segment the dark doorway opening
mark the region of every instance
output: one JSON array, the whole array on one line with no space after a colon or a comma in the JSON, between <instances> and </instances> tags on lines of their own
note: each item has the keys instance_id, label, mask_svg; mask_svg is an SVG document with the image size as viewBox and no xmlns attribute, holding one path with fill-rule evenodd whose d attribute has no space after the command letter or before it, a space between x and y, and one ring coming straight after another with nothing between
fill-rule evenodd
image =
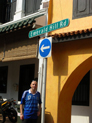
<instances>
[{"instance_id":1,"label":"dark doorway opening","mask_svg":"<svg viewBox=\"0 0 92 123\"><path fill-rule=\"evenodd\" d=\"M0 93L7 93L7 84L8 70L8 66L1 66L0 69Z\"/></svg>"},{"instance_id":2,"label":"dark doorway opening","mask_svg":"<svg viewBox=\"0 0 92 123\"><path fill-rule=\"evenodd\" d=\"M74 96L73 94L72 105L78 105L85 106L89 106L89 93L90 89L89 91L90 83L90 71L88 71L84 77L83 77L75 91Z\"/></svg>"},{"instance_id":3,"label":"dark doorway opening","mask_svg":"<svg viewBox=\"0 0 92 123\"><path fill-rule=\"evenodd\" d=\"M30 84L31 82L34 78L35 68L35 64L30 64L28 65L21 65L20 67L20 71L19 84L19 90L18 99L20 102L21 98L21 97L23 93L23 91L28 90L30 88Z\"/></svg>"}]
</instances>

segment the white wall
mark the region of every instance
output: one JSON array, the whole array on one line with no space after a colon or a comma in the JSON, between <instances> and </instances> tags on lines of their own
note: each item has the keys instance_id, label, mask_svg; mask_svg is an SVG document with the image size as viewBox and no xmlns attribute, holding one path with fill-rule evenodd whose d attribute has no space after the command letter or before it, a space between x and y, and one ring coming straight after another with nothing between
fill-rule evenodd
<instances>
[{"instance_id":1,"label":"white wall","mask_svg":"<svg viewBox=\"0 0 92 123\"><path fill-rule=\"evenodd\" d=\"M16 83L19 84L19 77L20 65L33 64L35 64L35 77L38 77L38 59L31 59L27 60L22 60L18 61L6 62L2 62L4 63L0 62L0 66L8 66L8 73L7 88L7 93L4 94L0 93L0 97L1 95L2 97L7 99L12 98L14 98L16 101L17 103L18 99L18 90L15 90L14 84Z\"/></svg>"},{"instance_id":2,"label":"white wall","mask_svg":"<svg viewBox=\"0 0 92 123\"><path fill-rule=\"evenodd\" d=\"M92 68L90 71L90 93L89 97L90 95L89 102L89 106L72 106L72 108L71 113L72 111L71 116L71 123L92 123Z\"/></svg>"}]
</instances>

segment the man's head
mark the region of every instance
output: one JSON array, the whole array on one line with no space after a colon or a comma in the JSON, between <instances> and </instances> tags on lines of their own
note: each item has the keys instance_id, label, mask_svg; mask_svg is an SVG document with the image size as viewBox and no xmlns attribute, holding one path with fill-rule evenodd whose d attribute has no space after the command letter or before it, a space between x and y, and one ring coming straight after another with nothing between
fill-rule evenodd
<instances>
[{"instance_id":1,"label":"man's head","mask_svg":"<svg viewBox=\"0 0 92 123\"><path fill-rule=\"evenodd\" d=\"M37 80L36 79L32 80L32 81L30 85L31 89L34 91L38 90L37 89Z\"/></svg>"}]
</instances>

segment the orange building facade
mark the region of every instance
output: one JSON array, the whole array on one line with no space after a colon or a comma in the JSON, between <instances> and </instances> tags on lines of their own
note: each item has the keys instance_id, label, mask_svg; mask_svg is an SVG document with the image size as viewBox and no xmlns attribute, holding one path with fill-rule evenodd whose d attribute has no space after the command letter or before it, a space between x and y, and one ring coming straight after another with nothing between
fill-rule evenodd
<instances>
[{"instance_id":1,"label":"orange building facade","mask_svg":"<svg viewBox=\"0 0 92 123\"><path fill-rule=\"evenodd\" d=\"M52 53L51 57L47 59L47 68L46 89L46 103L45 108L46 106L45 113L45 122L48 123L71 123L71 114L72 100L74 93L80 82L87 72L91 70L92 68L92 22L91 5L91 1L85 1L87 0L82 1L76 0L50 0L49 11L49 18L48 23L50 24L68 18L70 22L68 27L67 27L53 31L48 35L53 37ZM87 123L91 122L88 119Z\"/></svg>"}]
</instances>

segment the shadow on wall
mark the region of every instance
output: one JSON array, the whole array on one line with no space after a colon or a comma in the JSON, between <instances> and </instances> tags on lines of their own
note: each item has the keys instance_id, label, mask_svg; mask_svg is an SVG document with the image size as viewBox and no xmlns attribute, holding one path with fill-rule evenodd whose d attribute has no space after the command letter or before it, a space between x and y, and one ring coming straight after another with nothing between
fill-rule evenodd
<instances>
[{"instance_id":1,"label":"shadow on wall","mask_svg":"<svg viewBox=\"0 0 92 123\"><path fill-rule=\"evenodd\" d=\"M46 111L45 114L45 123L48 123L49 120L49 122L50 123L54 123L53 117L52 117L51 113ZM46 120L47 118L48 120Z\"/></svg>"},{"instance_id":2,"label":"shadow on wall","mask_svg":"<svg viewBox=\"0 0 92 123\"><path fill-rule=\"evenodd\" d=\"M69 68L68 68L70 64L71 64L75 65L74 64L79 62L80 61L77 61L81 59L80 55L82 55L82 57L87 54L92 54L92 47L91 49L92 45L92 40L91 38L89 39L86 40L86 39L67 42L59 43L54 43L52 47L52 51L53 67L53 75L56 76L63 76L63 75L67 76L68 74L68 72ZM76 57L76 62L75 60Z\"/></svg>"},{"instance_id":3,"label":"shadow on wall","mask_svg":"<svg viewBox=\"0 0 92 123\"><path fill-rule=\"evenodd\" d=\"M48 123L49 120L49 122L50 123L54 123L53 117L52 117L51 113L46 111L45 114L45 123ZM37 123L41 123L41 114L38 118L38 119ZM47 118L48 120L46 120Z\"/></svg>"},{"instance_id":4,"label":"shadow on wall","mask_svg":"<svg viewBox=\"0 0 92 123\"><path fill-rule=\"evenodd\" d=\"M68 60L67 49L64 42L64 44L60 43L62 44L53 44L52 51L53 66L53 75L56 76L67 75L68 73Z\"/></svg>"}]
</instances>

